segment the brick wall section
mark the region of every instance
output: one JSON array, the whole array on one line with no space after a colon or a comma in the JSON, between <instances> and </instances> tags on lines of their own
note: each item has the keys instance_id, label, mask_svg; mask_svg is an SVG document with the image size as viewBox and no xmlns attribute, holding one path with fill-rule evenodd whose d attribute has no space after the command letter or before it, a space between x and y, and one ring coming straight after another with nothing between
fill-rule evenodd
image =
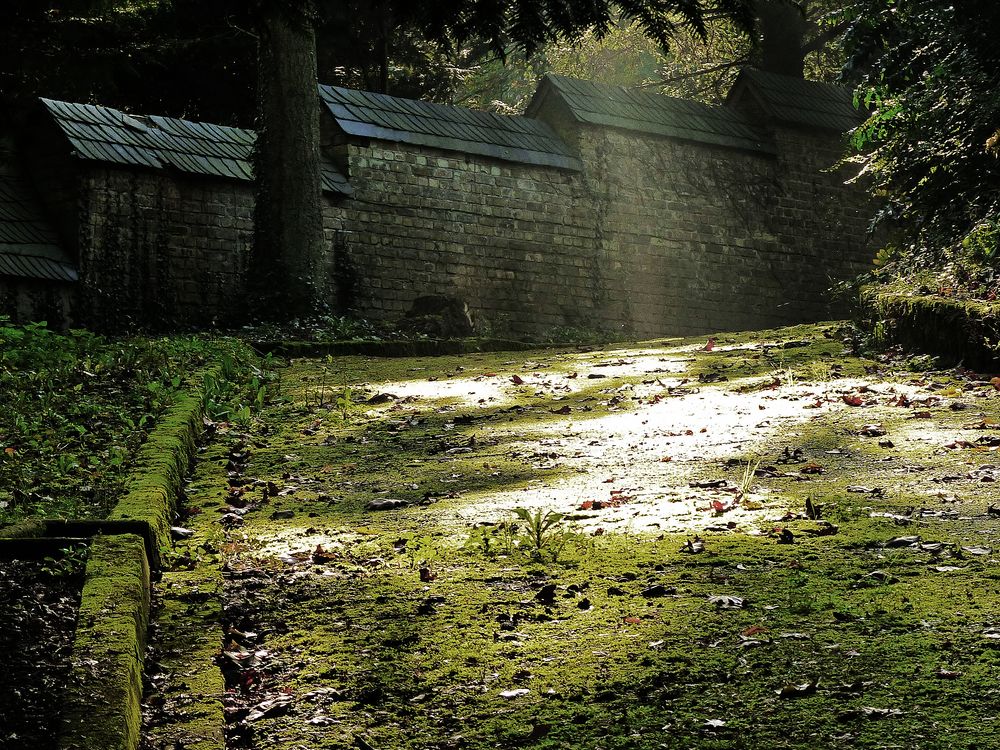
<instances>
[{"instance_id":1,"label":"brick wall section","mask_svg":"<svg viewBox=\"0 0 1000 750\"><path fill-rule=\"evenodd\" d=\"M588 321L597 302L592 291L595 228L589 205L582 199L578 175L557 170L503 162L442 151L374 142L368 146L350 146L350 177L356 193L339 210L349 234L345 264L355 283L343 303L365 317L400 319L417 295L451 294L466 298L479 320L503 331L527 332L575 321Z\"/></svg>"},{"instance_id":2,"label":"brick wall section","mask_svg":"<svg viewBox=\"0 0 1000 750\"><path fill-rule=\"evenodd\" d=\"M119 329L138 322L156 327L201 326L236 322L245 313L243 294L248 251L252 238L253 195L249 185L232 181L165 176L158 172L109 168L90 168L83 181L80 238L81 307L87 319L104 329Z\"/></svg>"},{"instance_id":3,"label":"brick wall section","mask_svg":"<svg viewBox=\"0 0 1000 750\"><path fill-rule=\"evenodd\" d=\"M870 212L860 191L846 189L841 175L823 173L839 156L839 140L790 130L778 132L780 158L601 128L584 128L570 135L586 164L583 174L512 164L405 145L376 142L348 146L350 177L357 194L340 209L350 240L339 267L350 272L346 305L362 316L387 319L399 318L417 295L453 294L466 298L478 319L501 331L533 334L558 325L617 330L642 336L754 328L825 318L839 311L829 305L827 291L832 281L850 278L865 268L865 228Z\"/></svg>"},{"instance_id":4,"label":"brick wall section","mask_svg":"<svg viewBox=\"0 0 1000 750\"><path fill-rule=\"evenodd\" d=\"M348 173L356 194L346 199L327 198L325 210L331 307L373 319L398 320L420 294L450 294L465 298L487 333L531 335L559 326L624 331L641 337L763 327L831 317L826 292L833 280L851 278L867 264L865 233L870 212L862 191L844 187L842 175L822 172L841 155L838 136L778 130L778 157L610 129L553 124L584 160L581 173L381 141L335 142L327 122L325 148ZM253 187L245 182L80 164L76 242L81 276L77 319L101 328L118 329L137 323L155 327L226 325L244 321L247 256L252 241ZM53 210L65 216L69 202L60 192Z\"/></svg>"}]
</instances>

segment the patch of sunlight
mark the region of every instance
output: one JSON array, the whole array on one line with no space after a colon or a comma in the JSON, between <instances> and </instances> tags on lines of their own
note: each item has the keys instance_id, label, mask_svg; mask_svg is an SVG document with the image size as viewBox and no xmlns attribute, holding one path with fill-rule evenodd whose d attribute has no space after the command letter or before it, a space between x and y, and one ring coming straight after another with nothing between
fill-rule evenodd
<instances>
[{"instance_id":1,"label":"patch of sunlight","mask_svg":"<svg viewBox=\"0 0 1000 750\"><path fill-rule=\"evenodd\" d=\"M412 398L423 400L447 400L459 406L467 407L504 405L536 395L571 394L592 386L602 378L613 378L647 376L654 378L682 373L685 368L684 362L667 356L660 350L645 350L623 349L610 352L591 352L559 357L560 363L578 363L580 368L573 370L574 364L569 365L570 372L549 370L545 362L508 363L506 367L497 371L459 377L441 377L433 379L388 381L378 384L378 392L395 396L401 399Z\"/></svg>"},{"instance_id":2,"label":"patch of sunlight","mask_svg":"<svg viewBox=\"0 0 1000 750\"><path fill-rule=\"evenodd\" d=\"M374 536L348 530L310 527L296 525L282 526L269 524L254 526L252 536L245 535L244 541L250 545L241 554L246 557L257 559L276 559L287 564L292 564L306 560L316 552L333 559L355 560L375 556L380 548Z\"/></svg>"},{"instance_id":3,"label":"patch of sunlight","mask_svg":"<svg viewBox=\"0 0 1000 750\"><path fill-rule=\"evenodd\" d=\"M551 481L538 480L526 488L480 496L452 511L464 523L503 520L513 508L550 509L575 516L582 529L628 532L696 531L729 526L752 532L766 520L782 516L789 509L785 499L756 487L742 502L732 503L740 469L721 465L727 458L744 460L761 455L768 440L791 434L796 426L851 407L841 397L861 387L874 388L869 382L849 379L813 384L786 384L773 388L742 393L729 390L757 382L759 378L731 381L726 388L704 387L679 396L644 401L638 408L576 422L570 417L539 426L532 439L514 443L516 449L535 471L561 468L560 477ZM691 481L729 478L727 490L691 487ZM586 502L601 501L601 510L580 509Z\"/></svg>"}]
</instances>

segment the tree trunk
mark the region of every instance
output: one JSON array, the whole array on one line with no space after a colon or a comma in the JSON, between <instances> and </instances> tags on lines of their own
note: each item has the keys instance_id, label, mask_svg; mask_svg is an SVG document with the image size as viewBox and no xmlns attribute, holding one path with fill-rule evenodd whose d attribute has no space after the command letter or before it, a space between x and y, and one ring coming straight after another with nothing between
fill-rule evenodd
<instances>
[{"instance_id":1,"label":"tree trunk","mask_svg":"<svg viewBox=\"0 0 1000 750\"><path fill-rule=\"evenodd\" d=\"M320 172L320 115L317 81L316 47L312 0L265 0L261 5L258 27L258 134L254 159L256 183L255 234L248 286L254 306L253 317L268 319L288 319L312 315L325 309L323 276L324 240Z\"/></svg>"},{"instance_id":2,"label":"tree trunk","mask_svg":"<svg viewBox=\"0 0 1000 750\"><path fill-rule=\"evenodd\" d=\"M757 0L757 14L759 26L759 65L762 70L800 78L804 77L804 39L808 24L800 7L791 0Z\"/></svg>"}]
</instances>

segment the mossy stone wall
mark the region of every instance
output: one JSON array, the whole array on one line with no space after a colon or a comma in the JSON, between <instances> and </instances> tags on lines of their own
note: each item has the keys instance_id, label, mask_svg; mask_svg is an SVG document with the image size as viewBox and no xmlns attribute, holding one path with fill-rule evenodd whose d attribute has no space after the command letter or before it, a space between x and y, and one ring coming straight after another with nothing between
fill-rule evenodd
<instances>
[{"instance_id":1,"label":"mossy stone wall","mask_svg":"<svg viewBox=\"0 0 1000 750\"><path fill-rule=\"evenodd\" d=\"M866 269L871 252L865 231L871 213L862 190L843 183L846 175L831 169L843 151L841 135L780 129L773 133L779 148L778 157L598 127L558 124L563 136L579 153L585 168L580 172L521 164L406 144L340 139L326 122L325 149L347 173L356 193L348 198L325 197L329 307L371 319L398 320L418 295L443 294L463 297L487 331L529 336L562 325L646 336L767 327L829 318L844 311L830 303L829 287ZM79 318L96 327L206 325L242 322L246 313L247 260L252 241L253 191L248 183L90 165L83 171L79 238L81 282Z\"/></svg>"},{"instance_id":2,"label":"mossy stone wall","mask_svg":"<svg viewBox=\"0 0 1000 750\"><path fill-rule=\"evenodd\" d=\"M844 183L849 175L833 168L843 152L840 134L783 129L773 133L779 145L778 157L604 128L562 125L560 134L577 148L585 166L581 173L514 164L402 144L346 143L346 162L357 195L338 210L349 233L340 266L352 269L355 279L350 307L367 317L390 319L402 315L416 296L447 293L465 298L477 317L503 330L528 334L557 325L624 331L638 335L689 334L726 329L751 329L825 319L847 312L828 292L836 282L850 279L868 268L873 249L866 231L872 212L864 191Z\"/></svg>"}]
</instances>

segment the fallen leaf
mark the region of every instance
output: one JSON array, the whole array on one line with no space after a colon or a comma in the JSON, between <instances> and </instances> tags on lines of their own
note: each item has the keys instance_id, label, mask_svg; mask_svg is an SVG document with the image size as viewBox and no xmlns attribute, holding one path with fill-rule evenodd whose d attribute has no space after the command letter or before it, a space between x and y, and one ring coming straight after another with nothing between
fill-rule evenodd
<instances>
[{"instance_id":1,"label":"fallen leaf","mask_svg":"<svg viewBox=\"0 0 1000 750\"><path fill-rule=\"evenodd\" d=\"M702 351L709 352L713 350L715 346L716 340L714 337L710 337L705 345L698 350Z\"/></svg>"},{"instance_id":2,"label":"fallen leaf","mask_svg":"<svg viewBox=\"0 0 1000 750\"><path fill-rule=\"evenodd\" d=\"M914 546L918 544L920 540L919 536L914 535L910 536L902 536L891 539L886 542L886 547L903 547Z\"/></svg>"},{"instance_id":3,"label":"fallen leaf","mask_svg":"<svg viewBox=\"0 0 1000 750\"><path fill-rule=\"evenodd\" d=\"M898 709L871 707L862 707L861 712L864 716L872 718L884 718L903 715L903 711Z\"/></svg>"},{"instance_id":4,"label":"fallen leaf","mask_svg":"<svg viewBox=\"0 0 1000 750\"><path fill-rule=\"evenodd\" d=\"M878 437L886 435L887 433L886 429L880 424L869 424L864 426L859 430L858 434L862 436L871 437Z\"/></svg>"},{"instance_id":5,"label":"fallen leaf","mask_svg":"<svg viewBox=\"0 0 1000 750\"><path fill-rule=\"evenodd\" d=\"M842 395L842 401L846 404L850 406L856 406L854 407L862 406L864 402L860 395L853 394L851 395Z\"/></svg>"},{"instance_id":6,"label":"fallen leaf","mask_svg":"<svg viewBox=\"0 0 1000 750\"><path fill-rule=\"evenodd\" d=\"M726 595L712 595L708 597L708 602L715 605L717 609L724 610L730 610L743 609L746 604L745 599L736 596Z\"/></svg>"},{"instance_id":7,"label":"fallen leaf","mask_svg":"<svg viewBox=\"0 0 1000 750\"><path fill-rule=\"evenodd\" d=\"M814 680L810 682L798 684L786 684L779 690L775 691L780 697L785 698L803 697L815 693L817 688L818 680Z\"/></svg>"},{"instance_id":8,"label":"fallen leaf","mask_svg":"<svg viewBox=\"0 0 1000 750\"><path fill-rule=\"evenodd\" d=\"M268 699L259 703L253 707L247 717L247 721L252 722L280 715L288 710L293 700L290 695L281 695L274 698Z\"/></svg>"},{"instance_id":9,"label":"fallen leaf","mask_svg":"<svg viewBox=\"0 0 1000 750\"><path fill-rule=\"evenodd\" d=\"M705 548L704 543L696 536L694 540L688 539L680 551L689 554L696 554L704 552Z\"/></svg>"},{"instance_id":10,"label":"fallen leaf","mask_svg":"<svg viewBox=\"0 0 1000 750\"><path fill-rule=\"evenodd\" d=\"M985 556L991 554L992 550L991 548L982 546L961 546L962 551L975 556Z\"/></svg>"},{"instance_id":11,"label":"fallen leaf","mask_svg":"<svg viewBox=\"0 0 1000 750\"><path fill-rule=\"evenodd\" d=\"M516 385L523 385L525 381L519 376L515 374L511 376L511 382Z\"/></svg>"}]
</instances>

